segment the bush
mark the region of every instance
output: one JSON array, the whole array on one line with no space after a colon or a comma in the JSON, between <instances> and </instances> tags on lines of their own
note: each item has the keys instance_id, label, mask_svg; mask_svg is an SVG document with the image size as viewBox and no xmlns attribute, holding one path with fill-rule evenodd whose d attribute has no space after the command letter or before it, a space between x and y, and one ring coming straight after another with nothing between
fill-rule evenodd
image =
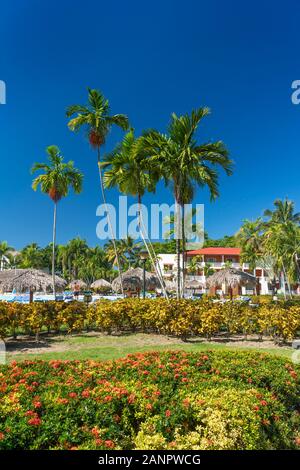
<instances>
[{"instance_id":1,"label":"bush","mask_svg":"<svg viewBox=\"0 0 300 470\"><path fill-rule=\"evenodd\" d=\"M299 428L300 392L299 376L300 368L281 358L250 352L209 352L202 353L174 352L135 354L116 361L101 363L90 361L28 361L0 367L0 449L223 449L296 449L300 442Z\"/></svg>"},{"instance_id":2,"label":"bush","mask_svg":"<svg viewBox=\"0 0 300 470\"><path fill-rule=\"evenodd\" d=\"M82 331L86 328L92 328L109 333L113 332L132 331L153 332L161 334L175 335L184 339L193 335L201 335L210 338L221 331L230 334L249 334L268 335L273 337L275 341L282 340L291 340L299 334L300 328L300 305L295 303L279 302L263 303L255 307L239 302L218 303L207 300L192 301L184 299L180 300L152 299L122 299L115 301L104 300L88 306L84 303L74 302L67 304L60 302L34 303L27 305L16 303L6 304L0 302L0 336L16 335L18 331L26 332L30 331L38 336L41 330L56 331L63 328L69 332L76 331Z\"/></svg>"}]
</instances>

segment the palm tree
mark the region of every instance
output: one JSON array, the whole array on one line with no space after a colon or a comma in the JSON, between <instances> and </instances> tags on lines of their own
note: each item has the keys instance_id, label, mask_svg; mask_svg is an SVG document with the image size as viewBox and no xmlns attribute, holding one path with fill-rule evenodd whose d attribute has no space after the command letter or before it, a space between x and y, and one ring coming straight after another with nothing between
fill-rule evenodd
<instances>
[{"instance_id":1,"label":"palm tree","mask_svg":"<svg viewBox=\"0 0 300 470\"><path fill-rule=\"evenodd\" d=\"M236 240L242 251L241 257L241 261L249 263L250 269L254 270L257 264L258 258L262 255L263 249L263 235L264 225L262 220L263 219L259 218L253 221L249 220L244 220L243 224L236 235Z\"/></svg>"},{"instance_id":2,"label":"palm tree","mask_svg":"<svg viewBox=\"0 0 300 470\"><path fill-rule=\"evenodd\" d=\"M285 224L291 222L299 225L300 221L300 213L294 213L294 202L287 199L287 198L283 200L277 199L274 202L275 210L271 210L267 209L264 212L264 216L269 218L269 221L266 222L268 225L276 223Z\"/></svg>"},{"instance_id":3,"label":"palm tree","mask_svg":"<svg viewBox=\"0 0 300 470\"><path fill-rule=\"evenodd\" d=\"M105 159L102 165L106 170L103 177L104 185L107 188L118 187L121 193L133 195L137 197L139 206L140 207L145 191L154 192L157 180L151 169L148 156L143 149L140 138L135 138L133 128L125 136L121 144L116 147L113 152L105 156Z\"/></svg>"},{"instance_id":4,"label":"palm tree","mask_svg":"<svg viewBox=\"0 0 300 470\"><path fill-rule=\"evenodd\" d=\"M110 109L109 102L99 90L88 88L88 105L72 105L67 108L66 114L68 118L71 118L68 123L69 130L76 132L82 129L86 131L88 139L93 149L96 149L101 191L104 204L106 205L106 201L102 177L100 150L101 146L105 143L108 134L112 126L115 125L124 130L128 130L129 126L128 118L123 114L110 115ZM108 210L106 210L113 244L115 247L115 239L110 219ZM118 256L116 251L117 264L118 262Z\"/></svg>"},{"instance_id":5,"label":"palm tree","mask_svg":"<svg viewBox=\"0 0 300 470\"><path fill-rule=\"evenodd\" d=\"M1 243L0 241L0 269L2 272L5 262L5 258L9 258L9 256L10 252L14 249L11 247L10 247L6 241L2 241Z\"/></svg>"},{"instance_id":6,"label":"palm tree","mask_svg":"<svg viewBox=\"0 0 300 470\"><path fill-rule=\"evenodd\" d=\"M24 247L21 251L21 267L26 269L27 268L40 269L42 266L43 261L42 260L42 253L41 249L38 244L34 242Z\"/></svg>"},{"instance_id":7,"label":"palm tree","mask_svg":"<svg viewBox=\"0 0 300 470\"><path fill-rule=\"evenodd\" d=\"M210 112L208 108L200 108L179 117L173 112L167 135L154 130L145 133L143 140L145 150L151 157L153 168L157 168L167 185L172 185L175 202L175 209L177 220L183 223L177 223L176 232L177 272L177 297L180 298L180 239L183 239L182 252L185 252L184 215L184 205L192 201L194 194L194 184L208 188L212 201L219 196L218 183L218 174L217 167L223 168L229 176L232 172L232 163L228 156L228 152L224 145L221 141L199 144L197 142L195 134L201 121Z\"/></svg>"},{"instance_id":8,"label":"palm tree","mask_svg":"<svg viewBox=\"0 0 300 470\"><path fill-rule=\"evenodd\" d=\"M72 161L65 163L58 147L53 145L46 148L46 150L50 163L35 163L32 169L32 173L39 171L43 172L33 180L32 188L36 191L39 186L42 192L48 194L54 204L53 236L52 239L52 265L53 287L54 298L56 298L55 277L55 255L56 233L57 205L60 200L68 195L70 187L72 188L77 195L82 191L82 184L83 176L74 166L74 162Z\"/></svg>"},{"instance_id":9,"label":"palm tree","mask_svg":"<svg viewBox=\"0 0 300 470\"><path fill-rule=\"evenodd\" d=\"M132 267L132 266L136 267L139 262L139 254L140 250L139 243L136 243L133 238L128 236L127 239L117 240L114 246L111 240L105 244L105 249L107 261L113 265L111 266L117 266L117 260L115 250L115 246L117 251L119 263L124 268Z\"/></svg>"}]
</instances>

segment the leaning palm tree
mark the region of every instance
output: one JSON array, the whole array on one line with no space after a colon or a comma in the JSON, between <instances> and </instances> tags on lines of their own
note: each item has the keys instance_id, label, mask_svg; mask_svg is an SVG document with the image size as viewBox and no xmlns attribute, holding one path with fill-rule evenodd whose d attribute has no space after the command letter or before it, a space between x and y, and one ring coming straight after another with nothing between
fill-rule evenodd
<instances>
[{"instance_id":1,"label":"leaning palm tree","mask_svg":"<svg viewBox=\"0 0 300 470\"><path fill-rule=\"evenodd\" d=\"M129 126L128 118L123 114L110 115L110 109L109 102L99 90L88 88L88 105L72 105L67 108L66 114L69 119L68 126L70 130L75 132L84 129L91 145L97 152L98 171L99 171L100 184L103 201L106 207L106 200L103 183L102 174L100 153L100 149L105 143L108 134L112 126L115 125L124 130L128 130ZM113 242L115 245L115 239L108 209L106 208L107 216ZM117 250L116 252L116 256L118 259Z\"/></svg>"},{"instance_id":2,"label":"leaning palm tree","mask_svg":"<svg viewBox=\"0 0 300 470\"><path fill-rule=\"evenodd\" d=\"M65 163L58 147L53 145L46 148L46 150L50 163L35 163L32 169L32 173L39 171L43 172L33 180L32 188L36 191L38 187L51 198L54 203L53 235L52 240L52 268L53 288L54 298L56 298L55 275L55 255L56 233L57 205L60 200L68 195L70 187L72 188L77 195L82 191L82 185L83 175L74 166L74 162L72 161Z\"/></svg>"},{"instance_id":3,"label":"leaning palm tree","mask_svg":"<svg viewBox=\"0 0 300 470\"><path fill-rule=\"evenodd\" d=\"M232 162L229 158L227 149L221 141L198 144L195 134L201 121L210 112L208 108L200 108L179 117L173 112L167 135L154 130L145 133L143 141L145 150L151 157L153 168L158 168L160 173L167 185L172 185L175 202L175 209L177 220L176 229L177 275L177 297L180 297L181 276L180 271L180 240L183 240L181 251L185 252L184 217L184 205L192 201L194 194L194 185L208 188L212 201L219 196L217 167L224 169L229 176L232 172Z\"/></svg>"}]
</instances>

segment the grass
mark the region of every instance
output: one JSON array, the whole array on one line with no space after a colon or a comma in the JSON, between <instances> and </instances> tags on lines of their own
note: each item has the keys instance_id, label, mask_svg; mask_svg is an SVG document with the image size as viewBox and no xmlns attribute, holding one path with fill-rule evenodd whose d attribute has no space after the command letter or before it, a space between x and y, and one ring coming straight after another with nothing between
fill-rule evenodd
<instances>
[{"instance_id":1,"label":"grass","mask_svg":"<svg viewBox=\"0 0 300 470\"><path fill-rule=\"evenodd\" d=\"M248 343L239 341L236 346L232 343L206 342L198 339L188 342L184 342L177 338L170 338L163 336L141 333L119 336L110 336L90 333L78 335L44 338L40 344L36 344L33 342L27 342L23 340L8 343L7 361L10 362L13 360L20 361L27 359L32 360L38 359L47 360L56 359L69 360L76 359L83 360L88 359L101 361L115 359L126 355L132 353L157 350L161 351L166 350L182 350L194 352L206 350L255 350L259 352L265 352L283 357L290 358L293 352L292 348L284 347L269 347L269 342L266 348L263 343L259 343L259 346L253 346L253 342ZM9 352L19 350L20 348L27 351L15 352Z\"/></svg>"}]
</instances>

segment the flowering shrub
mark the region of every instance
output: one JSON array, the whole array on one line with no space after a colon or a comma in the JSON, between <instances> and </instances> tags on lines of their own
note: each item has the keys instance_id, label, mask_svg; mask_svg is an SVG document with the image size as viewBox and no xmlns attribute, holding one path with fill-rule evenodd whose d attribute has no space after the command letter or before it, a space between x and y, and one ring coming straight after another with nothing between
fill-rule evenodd
<instances>
[{"instance_id":1,"label":"flowering shrub","mask_svg":"<svg viewBox=\"0 0 300 470\"><path fill-rule=\"evenodd\" d=\"M208 352L202 353L173 352L134 354L115 361L102 363L91 361L27 361L0 367L0 449L214 449L296 449L300 442L299 427L300 393L299 368L281 358L250 352Z\"/></svg>"},{"instance_id":2,"label":"flowering shrub","mask_svg":"<svg viewBox=\"0 0 300 470\"><path fill-rule=\"evenodd\" d=\"M246 334L272 335L277 342L278 339L289 340L297 336L300 331L300 306L295 303L280 302L276 303L268 302L254 307L238 302L215 303L209 300L194 301L190 300L140 299L123 299L116 301L102 300L87 307L85 303L75 302L67 304L60 302L34 303L27 305L15 303L6 304L0 302L0 336L4 337L19 331L30 331L37 335L43 329L56 331L65 327L69 332L92 328L110 333L114 331L134 331L153 332L178 336L184 338L193 335L201 335L209 338L220 331L232 334Z\"/></svg>"}]
</instances>

